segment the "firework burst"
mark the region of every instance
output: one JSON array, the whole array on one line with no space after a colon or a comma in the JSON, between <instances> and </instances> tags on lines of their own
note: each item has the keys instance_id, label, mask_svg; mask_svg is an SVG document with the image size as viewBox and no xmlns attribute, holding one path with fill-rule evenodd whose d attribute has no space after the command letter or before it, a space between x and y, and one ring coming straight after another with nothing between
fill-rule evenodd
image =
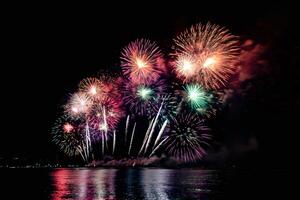
<instances>
[{"instance_id":1,"label":"firework burst","mask_svg":"<svg viewBox=\"0 0 300 200\"><path fill-rule=\"evenodd\" d=\"M124 114L123 110L122 110L119 102L114 100L113 98L105 98L105 99L101 101L101 103L94 104L92 107L90 112L88 116L88 119L90 127L96 130L103 131L111 131L115 129L121 118Z\"/></svg>"},{"instance_id":2,"label":"firework burst","mask_svg":"<svg viewBox=\"0 0 300 200\"><path fill-rule=\"evenodd\" d=\"M85 93L81 92L79 92L72 95L69 101L65 107L65 110L68 115L75 118L84 116L89 112L93 102L92 101L90 97Z\"/></svg>"},{"instance_id":3,"label":"firework burst","mask_svg":"<svg viewBox=\"0 0 300 200\"><path fill-rule=\"evenodd\" d=\"M164 82L161 80L155 83L151 84L135 84L129 81L124 85L124 103L128 106L130 111L135 114L140 115L146 115L150 117L154 116L156 109L155 111L156 104L160 96L160 95L164 94L166 89L165 86Z\"/></svg>"},{"instance_id":4,"label":"firework burst","mask_svg":"<svg viewBox=\"0 0 300 200\"><path fill-rule=\"evenodd\" d=\"M208 96L204 89L199 85L197 84L189 84L184 87L185 92L185 96L186 100L193 109L200 110L206 110L207 107L211 100L212 96Z\"/></svg>"},{"instance_id":5,"label":"firework burst","mask_svg":"<svg viewBox=\"0 0 300 200\"><path fill-rule=\"evenodd\" d=\"M168 126L169 132L164 144L165 148L170 155L183 162L193 162L198 160L202 158L206 154L206 150L205 150L208 146L208 142L211 138L209 131L207 127L203 125L203 121L196 115L188 113L183 113L176 117L177 118L172 117Z\"/></svg>"},{"instance_id":6,"label":"firework burst","mask_svg":"<svg viewBox=\"0 0 300 200\"><path fill-rule=\"evenodd\" d=\"M55 144L59 146L60 150L61 150L66 154L70 156L74 156L81 155L84 160L85 158L85 151L84 134L84 127L82 121L83 120L75 120L66 116L57 119L52 129L53 141Z\"/></svg>"},{"instance_id":7,"label":"firework burst","mask_svg":"<svg viewBox=\"0 0 300 200\"><path fill-rule=\"evenodd\" d=\"M107 96L107 92L108 92L106 88L105 83L101 82L100 79L94 78L85 78L87 79L83 79L79 84L79 91L88 95L92 100L101 101L102 99L103 98Z\"/></svg>"},{"instance_id":8,"label":"firework burst","mask_svg":"<svg viewBox=\"0 0 300 200\"><path fill-rule=\"evenodd\" d=\"M166 63L161 52L155 43L145 39L139 39L131 43L121 51L121 68L124 75L108 72L102 72L93 78L86 78L79 83L78 91L71 96L65 106L64 115L56 121L52 130L53 142L59 146L60 150L70 156L80 156L87 163L98 158L105 160L109 155L115 158L125 155L129 157L149 157L165 153L181 162L194 162L200 160L205 155L211 139L210 131L203 122L214 116L221 99L223 90L236 70L239 51L237 37L230 34L228 30L219 26L208 23L206 24L198 24L185 31L174 39L175 44L171 59ZM124 120L124 132L119 130L122 120ZM144 124L145 120L149 120L148 127ZM122 118L127 115L126 119Z\"/></svg>"},{"instance_id":9,"label":"firework burst","mask_svg":"<svg viewBox=\"0 0 300 200\"><path fill-rule=\"evenodd\" d=\"M230 34L228 30L220 26L208 23L206 25L198 24L185 31L174 40L175 44L174 48L175 62L175 69L177 76L185 82L194 81L200 82L205 88L214 89L218 89L225 86L230 77L236 71L236 62L239 50L238 46L237 37Z\"/></svg>"},{"instance_id":10,"label":"firework burst","mask_svg":"<svg viewBox=\"0 0 300 200\"><path fill-rule=\"evenodd\" d=\"M126 48L124 48L121 54L121 64L123 71L124 75L128 76L133 83L137 84L147 84L155 82L159 77L162 71L160 63L162 56L160 51L158 47L155 43L145 39L141 39L130 43Z\"/></svg>"}]
</instances>

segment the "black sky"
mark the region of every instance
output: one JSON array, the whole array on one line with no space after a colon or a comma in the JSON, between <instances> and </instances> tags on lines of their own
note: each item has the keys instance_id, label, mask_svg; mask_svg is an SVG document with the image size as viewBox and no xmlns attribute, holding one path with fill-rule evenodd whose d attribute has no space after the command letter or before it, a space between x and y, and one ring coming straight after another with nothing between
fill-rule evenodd
<instances>
[{"instance_id":1,"label":"black sky","mask_svg":"<svg viewBox=\"0 0 300 200\"><path fill-rule=\"evenodd\" d=\"M255 153L244 157L241 162L251 163L260 162L270 166L278 165L282 166L289 165L293 159L293 135L298 133L293 128L297 121L293 114L297 114L299 103L299 83L297 63L300 57L295 53L299 50L299 44L292 23L291 10L279 4L260 4L254 3L250 5L239 5L233 6L217 5L191 5L187 8L159 8L155 6L144 10L133 8L129 9L103 6L86 9L66 7L60 9L55 6L41 9L25 9L19 8L5 15L3 28L4 36L2 36L4 62L1 69L1 79L3 107L3 113L0 146L0 157L54 158L55 149L50 140L50 131L54 121L59 114L60 108L67 98L67 94L75 90L77 84L81 79L95 74L101 69L107 69L112 66L118 67L120 51L127 43L137 38L148 38L158 42L166 51L170 48L171 40L178 33L195 23L210 21L228 27L235 34L272 47L268 51L272 73L257 80L254 84L254 89L250 90L249 98L240 102L236 100L240 107L237 116L230 119L225 115L224 121L231 131L249 130L258 140L259 148ZM206 9L214 6L216 9Z\"/></svg>"}]
</instances>

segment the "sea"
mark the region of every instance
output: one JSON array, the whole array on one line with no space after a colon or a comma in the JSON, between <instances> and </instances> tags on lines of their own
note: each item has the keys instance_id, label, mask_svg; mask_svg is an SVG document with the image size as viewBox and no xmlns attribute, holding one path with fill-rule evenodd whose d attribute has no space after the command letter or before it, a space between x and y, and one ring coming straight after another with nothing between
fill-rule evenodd
<instances>
[{"instance_id":1,"label":"sea","mask_svg":"<svg viewBox=\"0 0 300 200\"><path fill-rule=\"evenodd\" d=\"M124 168L120 169L114 168L36 168L32 169L20 168L2 168L0 171L0 199L42 199L65 200L90 200L94 199L101 200L153 200L157 199L166 200L180 200L184 199L191 200L195 199L206 200L237 199L241 200L248 199L288 199L291 178L285 170L239 170L235 169L225 170L206 170L195 168L182 168L178 169L158 168Z\"/></svg>"}]
</instances>

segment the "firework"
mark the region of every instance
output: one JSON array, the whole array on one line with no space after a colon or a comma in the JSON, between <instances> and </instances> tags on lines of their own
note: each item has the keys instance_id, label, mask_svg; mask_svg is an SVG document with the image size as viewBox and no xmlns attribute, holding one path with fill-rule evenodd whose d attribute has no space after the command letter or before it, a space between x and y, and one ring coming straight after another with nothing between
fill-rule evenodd
<instances>
[{"instance_id":1,"label":"firework","mask_svg":"<svg viewBox=\"0 0 300 200\"><path fill-rule=\"evenodd\" d=\"M65 107L65 109L68 115L72 117L78 117L86 115L89 112L92 105L92 102L90 98L87 94L82 92L79 92L72 95L69 101Z\"/></svg>"},{"instance_id":2,"label":"firework","mask_svg":"<svg viewBox=\"0 0 300 200\"><path fill-rule=\"evenodd\" d=\"M184 88L186 95L186 99L187 101L193 109L195 109L199 111L205 111L209 104L211 99L211 96L208 96L204 90L200 85L196 84L189 84L184 87Z\"/></svg>"},{"instance_id":3,"label":"firework","mask_svg":"<svg viewBox=\"0 0 300 200\"><path fill-rule=\"evenodd\" d=\"M125 134L125 138L124 142L125 140L125 146L127 142L127 140L128 129L129 125L130 115L127 115L126 121Z\"/></svg>"},{"instance_id":4,"label":"firework","mask_svg":"<svg viewBox=\"0 0 300 200\"><path fill-rule=\"evenodd\" d=\"M179 54L175 62L175 69L177 76L186 80L192 80L198 72L197 65L197 60L191 55L189 55Z\"/></svg>"},{"instance_id":5,"label":"firework","mask_svg":"<svg viewBox=\"0 0 300 200\"><path fill-rule=\"evenodd\" d=\"M211 138L209 131L207 127L203 125L203 121L196 115L188 113L182 113L175 118L171 118L170 122L168 125L169 133L168 137L165 141L164 145L167 152L172 156L180 161L185 162L193 162L198 160L202 158L205 154L205 148L208 147L208 142Z\"/></svg>"},{"instance_id":6,"label":"firework","mask_svg":"<svg viewBox=\"0 0 300 200\"><path fill-rule=\"evenodd\" d=\"M156 114L155 106L156 108L156 104L159 99L160 95L164 94L166 90L165 86L163 81L160 80L155 83L151 84L139 84L137 85L130 82L126 83L123 90L124 94L124 102L128 107L131 112L138 115L145 115L149 117L154 117L152 116Z\"/></svg>"},{"instance_id":7,"label":"firework","mask_svg":"<svg viewBox=\"0 0 300 200\"><path fill-rule=\"evenodd\" d=\"M160 51L157 45L150 41L145 39L141 39L130 43L126 48L124 48L121 54L121 64L124 75L128 76L133 83L140 84L147 84L155 82L159 77L162 71L162 66L160 62L162 56Z\"/></svg>"},{"instance_id":8,"label":"firework","mask_svg":"<svg viewBox=\"0 0 300 200\"><path fill-rule=\"evenodd\" d=\"M210 132L203 122L215 115L219 103L221 103L222 91L235 71L237 65L236 61L239 51L237 37L231 35L227 29L209 23L195 25L178 36L175 40L174 50L172 54L173 59L166 63L156 43L144 39L136 40L123 49L121 53L121 67L123 72L122 76L111 72L84 79L79 83L78 91L71 96L65 107L64 116L57 120L52 130L53 140L63 152L70 156L81 156L84 161L88 162L98 157L102 160L108 154L114 157L125 156L150 157L158 153L163 153L173 157L182 162L194 162L200 159L205 155L211 137ZM125 124L121 137L118 128L123 119ZM147 128L138 122L148 119L149 123ZM143 126L146 130L140 130ZM121 147L124 151L117 149ZM126 114L128 118L123 118Z\"/></svg>"},{"instance_id":9,"label":"firework","mask_svg":"<svg viewBox=\"0 0 300 200\"><path fill-rule=\"evenodd\" d=\"M79 90L84 93L88 95L91 99L96 100L101 100L103 97L107 96L107 92L105 86L105 84L98 79L96 78L85 78L87 79L83 79L79 84Z\"/></svg>"},{"instance_id":10,"label":"firework","mask_svg":"<svg viewBox=\"0 0 300 200\"><path fill-rule=\"evenodd\" d=\"M218 89L225 86L230 77L236 71L236 62L239 50L238 46L237 37L230 34L228 30L220 26L207 23L206 25L198 24L185 31L174 40L175 44L174 48L175 62L175 70L178 77L183 79L185 82L196 81L201 83L205 88L214 89Z\"/></svg>"},{"instance_id":11,"label":"firework","mask_svg":"<svg viewBox=\"0 0 300 200\"><path fill-rule=\"evenodd\" d=\"M158 126L161 127L165 121L169 119L172 116L176 116L178 107L178 100L175 96L174 94L161 94L163 95L159 95L152 107L153 113L158 113L161 105L162 107L160 111L160 116L158 119ZM163 105L162 103L163 101Z\"/></svg>"},{"instance_id":12,"label":"firework","mask_svg":"<svg viewBox=\"0 0 300 200\"><path fill-rule=\"evenodd\" d=\"M164 103L164 102L163 100L158 111L154 119L154 121L150 131L149 136L147 139L147 141L145 149L144 154L147 152L149 144L150 144L153 134L154 131L157 123L158 121L159 116L161 112L162 107Z\"/></svg>"},{"instance_id":13,"label":"firework","mask_svg":"<svg viewBox=\"0 0 300 200\"><path fill-rule=\"evenodd\" d=\"M112 98L106 98L101 101L103 103L94 104L91 108L91 110L87 117L88 118L88 122L91 128L95 130L93 133L93 138L94 140L98 140L103 139L100 133L102 131L106 132L110 132L115 129L123 115L123 111L120 106L120 103Z\"/></svg>"},{"instance_id":14,"label":"firework","mask_svg":"<svg viewBox=\"0 0 300 200\"><path fill-rule=\"evenodd\" d=\"M85 151L84 134L84 126L82 120L75 120L72 118L65 116L62 117L58 118L54 125L52 129L53 141L53 142L59 146L60 150L62 150L66 154L70 156L74 156L81 155L84 160L88 159Z\"/></svg>"}]
</instances>

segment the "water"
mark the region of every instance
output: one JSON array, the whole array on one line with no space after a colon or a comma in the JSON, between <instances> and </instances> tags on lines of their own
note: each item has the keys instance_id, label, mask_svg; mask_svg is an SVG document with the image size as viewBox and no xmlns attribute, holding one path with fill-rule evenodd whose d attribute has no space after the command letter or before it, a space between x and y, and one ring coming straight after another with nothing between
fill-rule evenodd
<instances>
[{"instance_id":1,"label":"water","mask_svg":"<svg viewBox=\"0 0 300 200\"><path fill-rule=\"evenodd\" d=\"M259 199L265 195L269 198L276 196L285 195L284 187L280 187L281 181L285 174L281 172L253 172L244 171L240 172L191 169L160 169L152 168L130 169L96 169L79 168L75 169L0 169L1 181L1 191L2 199L52 199L56 200L63 199L100 199L118 200L125 199L131 200L154 199L168 200L185 199L199 199L203 200L212 199ZM267 186L271 186L273 191L268 191ZM269 180L266 186L264 180Z\"/></svg>"}]
</instances>

